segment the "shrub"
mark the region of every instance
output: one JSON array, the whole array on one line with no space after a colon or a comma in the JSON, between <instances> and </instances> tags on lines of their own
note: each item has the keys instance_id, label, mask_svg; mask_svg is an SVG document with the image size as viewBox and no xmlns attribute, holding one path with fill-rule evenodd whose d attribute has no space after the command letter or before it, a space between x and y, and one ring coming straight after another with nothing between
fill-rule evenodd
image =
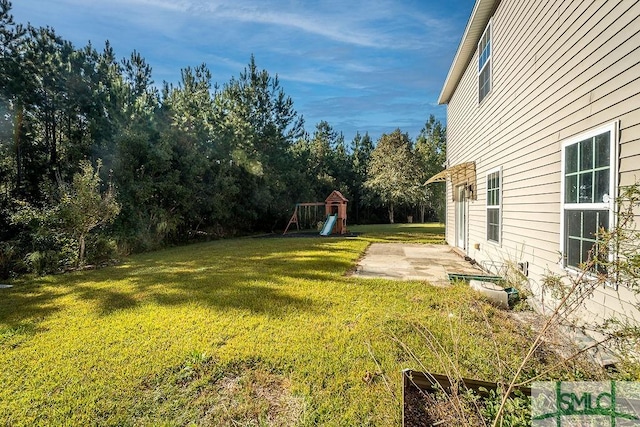
<instances>
[{"instance_id":1,"label":"shrub","mask_svg":"<svg viewBox=\"0 0 640 427\"><path fill-rule=\"evenodd\" d=\"M8 241L6 242L0 242L0 279L6 279L17 273L24 271L26 267L22 259L22 253L19 246L19 242Z\"/></svg>"},{"instance_id":2,"label":"shrub","mask_svg":"<svg viewBox=\"0 0 640 427\"><path fill-rule=\"evenodd\" d=\"M29 253L26 257L26 263L29 271L39 275L44 275L50 273L54 273L59 270L60 258L58 252L51 250L46 250L42 251L36 251Z\"/></svg>"},{"instance_id":3,"label":"shrub","mask_svg":"<svg viewBox=\"0 0 640 427\"><path fill-rule=\"evenodd\" d=\"M103 264L115 259L117 257L118 249L117 243L114 239L104 235L98 234L96 235L91 235L88 240L87 245L86 261L90 264Z\"/></svg>"}]
</instances>

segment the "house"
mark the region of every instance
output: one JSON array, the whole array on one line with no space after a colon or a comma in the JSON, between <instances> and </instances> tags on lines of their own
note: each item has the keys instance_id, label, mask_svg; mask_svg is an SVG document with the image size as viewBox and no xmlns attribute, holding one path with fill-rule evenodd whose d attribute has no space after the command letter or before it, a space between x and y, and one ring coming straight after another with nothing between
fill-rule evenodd
<instances>
[{"instance_id":1,"label":"house","mask_svg":"<svg viewBox=\"0 0 640 427\"><path fill-rule=\"evenodd\" d=\"M519 0L477 0L439 98L439 104L447 104L447 168L429 181L447 181L446 241L493 273L510 260L525 273L539 302L542 296L541 281L548 273L571 273L586 259L598 226L610 227L615 219L615 200L620 188L640 181L640 3L634 0L583 1L561 0L527 2ZM586 316L633 315L636 295L624 286L600 286L586 305Z\"/></svg>"}]
</instances>

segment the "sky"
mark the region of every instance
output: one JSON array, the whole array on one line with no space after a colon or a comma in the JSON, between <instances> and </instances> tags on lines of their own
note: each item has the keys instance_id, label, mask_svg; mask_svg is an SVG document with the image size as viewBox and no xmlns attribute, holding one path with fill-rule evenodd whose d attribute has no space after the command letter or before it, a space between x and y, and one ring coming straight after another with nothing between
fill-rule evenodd
<instances>
[{"instance_id":1,"label":"sky","mask_svg":"<svg viewBox=\"0 0 640 427\"><path fill-rule=\"evenodd\" d=\"M258 68L267 70L271 76L277 75L286 94L292 98L296 111L304 117L306 130L312 134L317 123L324 119L349 142L357 132L368 133L375 141L383 133L389 133L399 128L415 140L430 114L446 124L446 107L436 103L476 0L129 0L13 0L12 12L17 23L53 27L59 35L79 48L90 42L100 51L109 39L118 58L128 57L134 50L138 51L153 68L153 79L159 88L163 81L175 84L179 82L181 68L206 64L213 74L213 82L221 85L240 74L254 54Z\"/></svg>"}]
</instances>

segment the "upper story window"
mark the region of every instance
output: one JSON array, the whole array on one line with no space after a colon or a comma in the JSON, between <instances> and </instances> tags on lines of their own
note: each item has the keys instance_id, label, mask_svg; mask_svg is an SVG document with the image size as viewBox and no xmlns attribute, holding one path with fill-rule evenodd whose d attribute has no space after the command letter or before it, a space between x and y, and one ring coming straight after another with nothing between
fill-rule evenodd
<instances>
[{"instance_id":1,"label":"upper story window","mask_svg":"<svg viewBox=\"0 0 640 427\"><path fill-rule=\"evenodd\" d=\"M491 90L491 62L492 57L491 48L491 29L492 25L490 20L478 44L478 73L479 95L479 102L481 102Z\"/></svg>"},{"instance_id":2,"label":"upper story window","mask_svg":"<svg viewBox=\"0 0 640 427\"><path fill-rule=\"evenodd\" d=\"M613 220L613 200L615 196L615 125L613 124L582 135L563 144L563 162L562 166L563 190L563 219L562 240L563 266L568 267L579 268L591 259L591 252L598 243L597 236L600 229L608 230Z\"/></svg>"},{"instance_id":3,"label":"upper story window","mask_svg":"<svg viewBox=\"0 0 640 427\"><path fill-rule=\"evenodd\" d=\"M501 168L488 172L487 179L487 200L486 204L487 214L487 240L497 243L500 243L501 230L501 178Z\"/></svg>"}]
</instances>

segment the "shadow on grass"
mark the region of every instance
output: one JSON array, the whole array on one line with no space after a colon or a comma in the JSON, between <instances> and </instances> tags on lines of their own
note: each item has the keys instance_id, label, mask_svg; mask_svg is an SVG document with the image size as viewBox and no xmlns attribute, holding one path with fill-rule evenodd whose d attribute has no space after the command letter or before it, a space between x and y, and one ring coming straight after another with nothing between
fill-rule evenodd
<instances>
[{"instance_id":1,"label":"shadow on grass","mask_svg":"<svg viewBox=\"0 0 640 427\"><path fill-rule=\"evenodd\" d=\"M31 321L24 321L16 323L10 323L3 327L0 327L0 348L4 347L7 348L14 348L20 345L20 343L39 332L43 331L43 328L37 327L35 323Z\"/></svg>"},{"instance_id":2,"label":"shadow on grass","mask_svg":"<svg viewBox=\"0 0 640 427\"><path fill-rule=\"evenodd\" d=\"M115 311L133 309L143 304L155 304L168 306L194 303L206 305L220 310L235 309L276 316L285 315L288 310L313 310L323 306L323 301L305 297L303 286L308 282L320 283L343 280L342 275L351 268L370 238L355 239L363 244L348 243L350 239L255 239L247 238L198 244L129 257L125 264L99 270L36 278L24 278L17 281L14 288L0 290L0 324L18 327L25 322L39 322L57 311L71 307L79 300L92 302L100 315L107 315ZM396 224L388 225L354 226L357 231L380 241L405 241L409 239L438 239L444 231L443 226L430 224Z\"/></svg>"},{"instance_id":3,"label":"shadow on grass","mask_svg":"<svg viewBox=\"0 0 640 427\"><path fill-rule=\"evenodd\" d=\"M311 310L314 302L308 298L302 298L290 295L277 289L255 284L231 283L219 283L203 286L174 282L167 284L165 289L153 282L138 281L133 291L127 292L81 285L77 285L75 293L81 299L94 302L101 315L108 315L116 311L135 308L142 304L154 303L163 306L178 306L192 303L205 305L223 311L232 309L243 310L275 317L279 316L292 309L299 310Z\"/></svg>"},{"instance_id":4,"label":"shadow on grass","mask_svg":"<svg viewBox=\"0 0 640 427\"><path fill-rule=\"evenodd\" d=\"M14 288L3 290L3 297L0 301L0 323L7 325L19 325L26 321L39 321L60 310L72 307L78 300L93 302L99 315L108 315L116 311L133 309L143 304L174 306L193 303L209 306L219 310L245 310L270 316L282 316L291 311L312 311L322 302L303 296L305 291L295 288L305 281L324 281L336 279L352 265L349 250L336 250L328 241L279 241L275 239L269 243L257 245L248 239L195 245L131 257L125 264L94 271L78 272L62 275L18 281ZM356 258L355 250L351 258Z\"/></svg>"},{"instance_id":5,"label":"shadow on grass","mask_svg":"<svg viewBox=\"0 0 640 427\"><path fill-rule=\"evenodd\" d=\"M33 332L37 329L32 327L34 322L38 322L60 310L60 306L56 305L56 301L68 293L57 291L52 292L47 290L40 284L30 284L23 286L18 286L8 289L4 289L0 290L0 328L3 324L5 330L23 331L26 324L29 331Z\"/></svg>"}]
</instances>

